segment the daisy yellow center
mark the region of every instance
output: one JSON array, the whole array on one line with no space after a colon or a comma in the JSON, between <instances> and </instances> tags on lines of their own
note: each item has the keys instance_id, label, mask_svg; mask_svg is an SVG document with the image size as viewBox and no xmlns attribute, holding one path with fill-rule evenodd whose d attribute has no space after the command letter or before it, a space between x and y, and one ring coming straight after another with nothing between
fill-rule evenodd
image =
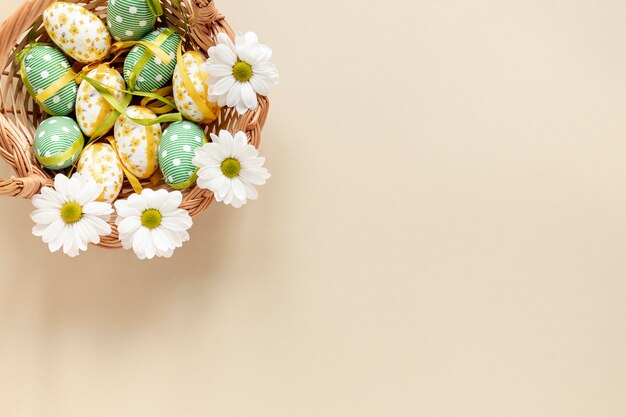
<instances>
[{"instance_id":1,"label":"daisy yellow center","mask_svg":"<svg viewBox=\"0 0 626 417\"><path fill-rule=\"evenodd\" d=\"M251 65L247 63L242 61L238 61L233 67L233 75L236 80L241 82L245 82L249 81L253 74Z\"/></svg>"},{"instance_id":2,"label":"daisy yellow center","mask_svg":"<svg viewBox=\"0 0 626 417\"><path fill-rule=\"evenodd\" d=\"M75 202L69 202L64 204L61 208L61 217L66 224L72 224L78 222L82 217L83 212L81 205Z\"/></svg>"},{"instance_id":3,"label":"daisy yellow center","mask_svg":"<svg viewBox=\"0 0 626 417\"><path fill-rule=\"evenodd\" d=\"M142 213L141 220L142 225L149 229L153 229L158 227L161 223L162 219L162 215L159 210L153 209L147 209Z\"/></svg>"},{"instance_id":4,"label":"daisy yellow center","mask_svg":"<svg viewBox=\"0 0 626 417\"><path fill-rule=\"evenodd\" d=\"M229 178L233 178L237 176L241 172L241 167L240 162L236 159L232 158L228 158L223 161L221 165L221 169L224 175Z\"/></svg>"}]
</instances>

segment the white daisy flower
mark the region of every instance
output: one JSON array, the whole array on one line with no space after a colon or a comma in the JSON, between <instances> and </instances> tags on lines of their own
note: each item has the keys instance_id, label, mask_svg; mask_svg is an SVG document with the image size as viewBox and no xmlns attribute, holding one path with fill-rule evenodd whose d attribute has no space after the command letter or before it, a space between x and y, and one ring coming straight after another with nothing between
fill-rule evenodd
<instances>
[{"instance_id":1,"label":"white daisy flower","mask_svg":"<svg viewBox=\"0 0 626 417\"><path fill-rule=\"evenodd\" d=\"M86 251L89 243L100 243L100 236L111 234L111 226L107 223L113 211L109 203L96 201L102 192L102 187L92 182L86 182L78 172L69 178L61 174L56 175L54 181L54 188L46 187L41 188L40 194L33 196L32 202L36 209L31 214L31 219L36 223L31 232L36 236L41 237L43 242L47 243L51 252L56 252L62 247L64 253L72 257L79 255L79 251Z\"/></svg>"},{"instance_id":2,"label":"white daisy flower","mask_svg":"<svg viewBox=\"0 0 626 417\"><path fill-rule=\"evenodd\" d=\"M267 46L259 43L256 33L249 32L244 35L236 35L235 45L226 34L220 32L217 36L217 45L209 48L207 61L201 65L201 69L210 75L208 82L209 86L208 98L210 102L217 102L219 106L235 107L240 115L249 109L254 111L258 106L257 94L264 96L268 94L271 87L278 82L279 75L277 69L270 60L273 51Z\"/></svg>"},{"instance_id":3,"label":"white daisy flower","mask_svg":"<svg viewBox=\"0 0 626 417\"><path fill-rule=\"evenodd\" d=\"M131 194L127 200L119 200L115 202L117 217L116 222L122 246L126 249L133 249L139 259L151 259L155 256L170 258L176 248L181 247L183 243L189 240L189 235L187 231L192 225L192 219L186 210L179 208L183 198L182 192L177 191L169 192L163 189L156 190L144 189L141 194Z\"/></svg>"},{"instance_id":4,"label":"white daisy flower","mask_svg":"<svg viewBox=\"0 0 626 417\"><path fill-rule=\"evenodd\" d=\"M227 130L221 130L219 136L211 134L212 141L196 149L193 163L199 168L197 184L200 188L208 189L214 193L215 199L238 208L245 204L248 199L253 200L258 198L258 193L254 185L263 185L271 175L264 166L265 158L259 156L258 150L248 143L245 132L241 131L237 132L234 137Z\"/></svg>"}]
</instances>

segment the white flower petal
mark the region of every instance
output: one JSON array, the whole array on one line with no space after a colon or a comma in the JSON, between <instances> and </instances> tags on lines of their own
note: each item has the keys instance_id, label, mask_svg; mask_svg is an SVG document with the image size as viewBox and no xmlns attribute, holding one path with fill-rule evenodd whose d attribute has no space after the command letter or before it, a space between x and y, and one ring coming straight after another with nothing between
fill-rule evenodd
<instances>
[{"instance_id":1,"label":"white flower petal","mask_svg":"<svg viewBox=\"0 0 626 417\"><path fill-rule=\"evenodd\" d=\"M218 44L212 52L211 57L215 58L222 64L227 65L232 67L237 61L237 57L234 50L227 46L223 44Z\"/></svg>"},{"instance_id":2,"label":"white flower petal","mask_svg":"<svg viewBox=\"0 0 626 417\"><path fill-rule=\"evenodd\" d=\"M93 215L102 216L104 220L108 220L110 218L110 214L114 212L113 211L111 204L105 202L91 201L93 202L86 203L83 207L83 213Z\"/></svg>"},{"instance_id":3,"label":"white flower petal","mask_svg":"<svg viewBox=\"0 0 626 417\"><path fill-rule=\"evenodd\" d=\"M50 224L59 219L61 219L60 212L59 208L46 208L42 209L37 209L32 212L30 217L35 223L39 224L46 225Z\"/></svg>"},{"instance_id":4,"label":"white flower petal","mask_svg":"<svg viewBox=\"0 0 626 417\"><path fill-rule=\"evenodd\" d=\"M218 96L229 93L231 89L237 82L233 75L231 74L223 77L219 79L216 83L211 86L210 94Z\"/></svg>"},{"instance_id":5,"label":"white flower petal","mask_svg":"<svg viewBox=\"0 0 626 417\"><path fill-rule=\"evenodd\" d=\"M244 82L246 83L241 83L241 94L242 100L248 109L255 110L258 106L258 102L256 94L253 89L249 82Z\"/></svg>"}]
</instances>

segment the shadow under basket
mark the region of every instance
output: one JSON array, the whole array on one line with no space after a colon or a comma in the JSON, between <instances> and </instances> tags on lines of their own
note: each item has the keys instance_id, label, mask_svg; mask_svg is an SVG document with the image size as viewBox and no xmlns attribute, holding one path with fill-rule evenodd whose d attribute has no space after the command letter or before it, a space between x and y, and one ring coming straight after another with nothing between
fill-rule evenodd
<instances>
[{"instance_id":1,"label":"shadow under basket","mask_svg":"<svg viewBox=\"0 0 626 417\"><path fill-rule=\"evenodd\" d=\"M38 192L42 186L52 186L55 172L42 167L36 159L33 150L33 138L37 127L47 116L29 94L21 80L15 57L32 39L33 32L35 42L51 42L43 26L42 13L52 0L29 0L0 27L0 65L3 70L0 80L0 155L13 169L16 176L8 180L0 180L0 195L29 199ZM164 14L158 18L157 25L167 26L179 32L183 40L183 50L198 50L205 55L208 48L216 43L217 33L224 32L234 41L234 32L224 18L215 7L213 0L180 0L181 3L161 0ZM245 131L251 145L259 147L261 132L268 113L269 103L267 97L258 96L259 106L255 111L249 111L241 115L231 108L222 108L217 120L207 125L201 125L207 135L225 129L231 132ZM208 208L213 199L213 192L194 186L182 191L184 196L182 207L192 216L198 215ZM105 21L107 11L107 0L95 0L88 3L69 0L63 1L80 4ZM98 246L109 248L121 248L114 215L111 220L112 234L102 237ZM118 199L124 199L134 191L126 179ZM169 188L162 180L155 185L144 179L142 186L149 188Z\"/></svg>"}]
</instances>

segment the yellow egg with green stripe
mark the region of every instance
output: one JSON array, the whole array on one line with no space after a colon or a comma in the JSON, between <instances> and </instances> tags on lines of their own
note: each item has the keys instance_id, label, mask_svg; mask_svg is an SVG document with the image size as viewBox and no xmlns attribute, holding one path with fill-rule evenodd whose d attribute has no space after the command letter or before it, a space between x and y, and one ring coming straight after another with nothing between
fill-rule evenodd
<instances>
[{"instance_id":1,"label":"yellow egg with green stripe","mask_svg":"<svg viewBox=\"0 0 626 417\"><path fill-rule=\"evenodd\" d=\"M147 120L156 118L156 114L147 108L139 106L129 106L126 110L126 115L120 115L116 121L114 127L114 135L119 157L122 164L130 173L138 178L148 178L158 169L158 158L157 153L162 131L159 123L152 124L148 126L144 126L135 122L130 119L142 119Z\"/></svg>"},{"instance_id":2,"label":"yellow egg with green stripe","mask_svg":"<svg viewBox=\"0 0 626 417\"><path fill-rule=\"evenodd\" d=\"M33 148L36 159L45 167L50 169L57 170L66 168L73 164L78 158L84 144L84 138L80 129L76 122L71 118L64 116L55 116L44 120L38 127L35 133L33 144Z\"/></svg>"},{"instance_id":3,"label":"yellow egg with green stripe","mask_svg":"<svg viewBox=\"0 0 626 417\"><path fill-rule=\"evenodd\" d=\"M176 65L176 51L181 40L180 35L170 28L162 28L148 34L134 45L126 57L124 64L124 77L130 90L146 92L154 91L166 85L170 80Z\"/></svg>"},{"instance_id":4,"label":"yellow egg with green stripe","mask_svg":"<svg viewBox=\"0 0 626 417\"><path fill-rule=\"evenodd\" d=\"M112 203L116 199L122 189L123 181L123 168L114 149L110 144L97 142L87 146L83 151L81 155L77 166L77 170L85 180L93 182L101 186L103 191L97 200Z\"/></svg>"},{"instance_id":5,"label":"yellow egg with green stripe","mask_svg":"<svg viewBox=\"0 0 626 417\"><path fill-rule=\"evenodd\" d=\"M192 161L196 149L206 143L206 137L202 129L197 124L187 121L182 121L171 124L163 133L159 147L159 163L165 182L173 188L178 189L188 188L195 183L197 176L197 170Z\"/></svg>"},{"instance_id":6,"label":"yellow egg with green stripe","mask_svg":"<svg viewBox=\"0 0 626 417\"><path fill-rule=\"evenodd\" d=\"M83 80L79 86L76 102L76 118L79 125L84 134L89 137L95 136L100 137L107 133L113 126L119 113L115 112L111 105L96 89L90 82L100 83L99 85L108 89L114 99L121 101L124 96L125 83L121 74L107 64L100 64L86 75L89 80Z\"/></svg>"},{"instance_id":7,"label":"yellow egg with green stripe","mask_svg":"<svg viewBox=\"0 0 626 417\"><path fill-rule=\"evenodd\" d=\"M55 46L43 44L37 44L27 47L19 53L18 58L20 62L20 72L21 78L28 92L42 109L47 113L54 116L62 116L71 113L74 109L77 91L75 77L65 56Z\"/></svg>"},{"instance_id":8,"label":"yellow egg with green stripe","mask_svg":"<svg viewBox=\"0 0 626 417\"><path fill-rule=\"evenodd\" d=\"M208 74L200 70L200 66L205 60L201 53L196 51L188 51L178 57L176 67L173 76L173 93L176 106L180 113L187 119L198 123L207 124L215 120L219 116L220 107L215 103L211 103L208 99L208 83L207 85Z\"/></svg>"}]
</instances>

